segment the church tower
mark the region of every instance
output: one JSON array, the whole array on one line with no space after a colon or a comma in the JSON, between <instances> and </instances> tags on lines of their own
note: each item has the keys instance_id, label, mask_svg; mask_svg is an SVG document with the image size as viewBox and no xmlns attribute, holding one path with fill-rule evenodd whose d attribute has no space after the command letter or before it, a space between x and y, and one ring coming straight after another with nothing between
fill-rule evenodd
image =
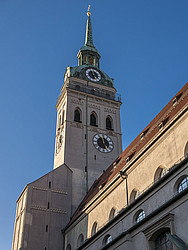
<instances>
[{"instance_id":1,"label":"church tower","mask_svg":"<svg viewBox=\"0 0 188 250\"><path fill-rule=\"evenodd\" d=\"M85 45L78 51L78 66L74 67L67 67L64 78L64 83L57 101L57 122L55 148L54 161L54 169L65 163L73 171L72 188L72 198L73 212L81 200L86 194L91 185L116 158L122 151L121 127L120 122L120 111L121 101L120 96L118 96L114 87L113 80L105 72L100 69L100 54L93 44L92 28L89 8L87 13L88 17L86 26Z\"/></svg>"},{"instance_id":2,"label":"church tower","mask_svg":"<svg viewBox=\"0 0 188 250\"><path fill-rule=\"evenodd\" d=\"M120 118L120 112L121 100L116 94L112 79L104 72L100 68L100 55L93 43L90 13L88 10L88 18L87 22L85 44L78 52L78 66L74 67L68 67L65 72L64 83L57 101L57 123L54 162L54 169L38 179L26 185L23 191L20 195L17 201L17 208L12 246L12 250L31 250L35 249L54 250L63 249L64 242L64 238L61 231L69 222L71 217L93 183L102 173L118 156L122 150Z\"/></svg>"}]
</instances>

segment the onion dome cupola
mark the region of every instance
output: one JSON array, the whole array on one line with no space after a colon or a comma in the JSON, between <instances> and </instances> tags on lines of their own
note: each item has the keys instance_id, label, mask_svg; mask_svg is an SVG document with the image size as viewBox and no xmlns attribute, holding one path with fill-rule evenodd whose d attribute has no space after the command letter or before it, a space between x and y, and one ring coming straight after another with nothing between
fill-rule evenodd
<instances>
[{"instance_id":1,"label":"onion dome cupola","mask_svg":"<svg viewBox=\"0 0 188 250\"><path fill-rule=\"evenodd\" d=\"M88 7L88 11L87 14L88 16L86 28L85 43L85 45L81 47L81 48L78 53L77 58L78 56L78 64L79 66L84 65L89 65L94 66L98 68L99 68L99 60L101 56L100 54L95 47L93 43L92 31L91 18L90 16L91 14Z\"/></svg>"}]
</instances>

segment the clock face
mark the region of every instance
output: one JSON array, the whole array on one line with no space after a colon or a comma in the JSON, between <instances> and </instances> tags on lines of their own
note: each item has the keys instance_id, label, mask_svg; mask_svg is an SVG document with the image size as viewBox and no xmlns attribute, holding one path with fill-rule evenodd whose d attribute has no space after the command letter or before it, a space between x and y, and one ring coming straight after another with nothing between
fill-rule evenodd
<instances>
[{"instance_id":1,"label":"clock face","mask_svg":"<svg viewBox=\"0 0 188 250\"><path fill-rule=\"evenodd\" d=\"M86 70L86 74L87 78L95 82L97 82L101 80L101 74L95 69L90 68Z\"/></svg>"},{"instance_id":2,"label":"clock face","mask_svg":"<svg viewBox=\"0 0 188 250\"><path fill-rule=\"evenodd\" d=\"M93 138L93 144L96 149L103 153L108 153L112 151L114 146L113 147L113 142L111 138L106 135L101 133L102 134L96 134Z\"/></svg>"}]
</instances>

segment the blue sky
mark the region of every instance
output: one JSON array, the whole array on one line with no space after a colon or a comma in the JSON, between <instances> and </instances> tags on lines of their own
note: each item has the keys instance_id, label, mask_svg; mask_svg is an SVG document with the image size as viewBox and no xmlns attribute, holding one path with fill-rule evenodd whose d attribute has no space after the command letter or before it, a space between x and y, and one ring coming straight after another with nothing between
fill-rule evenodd
<instances>
[{"instance_id":1,"label":"blue sky","mask_svg":"<svg viewBox=\"0 0 188 250\"><path fill-rule=\"evenodd\" d=\"M187 61L188 55L188 21L187 17L188 7L188 0L140 0L122 1L102 0L98 1L78 0L71 0L67 1L61 0L0 0L0 82L1 86L0 97L0 112L1 116L0 131L0 156L1 175L0 190L1 194L0 233L0 249L9 250L11 246L16 208L16 200L26 184L31 182L51 170L53 166L54 143L56 120L56 111L55 107L57 98L63 83L63 77L67 65L76 66L78 62L76 56L79 49L84 43L85 27L87 18L86 13L88 4L91 4L94 44L101 54L101 68L111 77L115 79L114 83L117 90L121 94L123 103L121 111L121 118L124 149L137 136L188 80L188 65Z\"/></svg>"}]
</instances>

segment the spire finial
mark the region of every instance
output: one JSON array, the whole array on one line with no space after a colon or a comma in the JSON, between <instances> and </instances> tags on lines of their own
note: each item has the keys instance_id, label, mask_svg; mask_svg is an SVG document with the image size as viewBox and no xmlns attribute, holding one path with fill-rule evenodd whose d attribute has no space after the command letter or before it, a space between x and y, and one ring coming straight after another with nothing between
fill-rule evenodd
<instances>
[{"instance_id":1,"label":"spire finial","mask_svg":"<svg viewBox=\"0 0 188 250\"><path fill-rule=\"evenodd\" d=\"M91 6L91 5L88 6L87 15L90 16L91 14L90 10Z\"/></svg>"},{"instance_id":2,"label":"spire finial","mask_svg":"<svg viewBox=\"0 0 188 250\"><path fill-rule=\"evenodd\" d=\"M91 14L90 9L91 5L89 5L88 8L87 12L88 18L86 28L85 44L85 45L89 46L94 47L93 43L92 32L91 20L90 16Z\"/></svg>"}]
</instances>

